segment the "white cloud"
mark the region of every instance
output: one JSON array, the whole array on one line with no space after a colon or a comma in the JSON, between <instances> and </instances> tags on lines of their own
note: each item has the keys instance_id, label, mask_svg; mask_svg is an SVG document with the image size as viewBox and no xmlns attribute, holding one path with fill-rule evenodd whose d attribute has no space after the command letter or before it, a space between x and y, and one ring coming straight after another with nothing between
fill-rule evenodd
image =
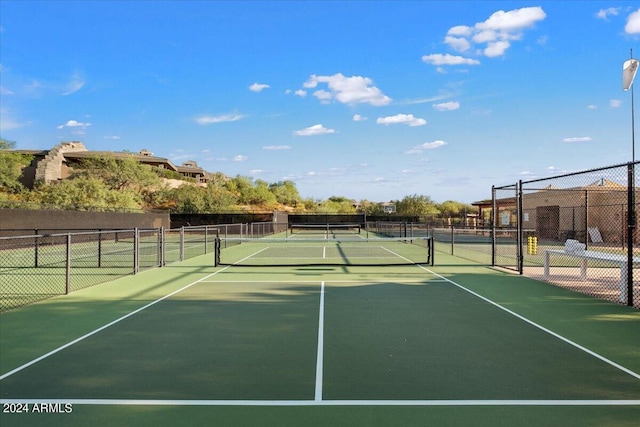
<instances>
[{"instance_id":1,"label":"white cloud","mask_svg":"<svg viewBox=\"0 0 640 427\"><path fill-rule=\"evenodd\" d=\"M433 108L439 111L449 111L456 110L460 108L460 106L459 102L454 101L450 101L448 102L436 104L433 105Z\"/></svg>"},{"instance_id":2,"label":"white cloud","mask_svg":"<svg viewBox=\"0 0 640 427\"><path fill-rule=\"evenodd\" d=\"M364 117L359 114L354 114L353 119L353 121L358 122L364 121L368 120L367 117Z\"/></svg>"},{"instance_id":3,"label":"white cloud","mask_svg":"<svg viewBox=\"0 0 640 427\"><path fill-rule=\"evenodd\" d=\"M110 136L104 136L104 139L113 140L118 140L122 137L116 135L112 135Z\"/></svg>"},{"instance_id":4,"label":"white cloud","mask_svg":"<svg viewBox=\"0 0 640 427\"><path fill-rule=\"evenodd\" d=\"M235 155L233 159L234 162L243 162L247 160L248 158L247 156L241 155Z\"/></svg>"},{"instance_id":5,"label":"white cloud","mask_svg":"<svg viewBox=\"0 0 640 427\"><path fill-rule=\"evenodd\" d=\"M249 171L249 175L253 176L262 174L265 171L261 169L254 169Z\"/></svg>"},{"instance_id":6,"label":"white cloud","mask_svg":"<svg viewBox=\"0 0 640 427\"><path fill-rule=\"evenodd\" d=\"M455 50L459 52L464 52L470 49L471 43L467 39L460 37L455 37L448 35L445 38L445 43Z\"/></svg>"},{"instance_id":7,"label":"white cloud","mask_svg":"<svg viewBox=\"0 0 640 427\"><path fill-rule=\"evenodd\" d=\"M485 56L489 57L493 57L502 56L511 45L508 41L497 41L495 42L489 43L483 52Z\"/></svg>"},{"instance_id":8,"label":"white cloud","mask_svg":"<svg viewBox=\"0 0 640 427\"><path fill-rule=\"evenodd\" d=\"M331 93L323 89L321 89L314 92L313 95L319 100L323 103L329 103L333 96Z\"/></svg>"},{"instance_id":9,"label":"white cloud","mask_svg":"<svg viewBox=\"0 0 640 427\"><path fill-rule=\"evenodd\" d=\"M61 125L57 126L57 129L62 129L66 127L73 128L85 128L91 126L91 123L87 123L79 122L75 120L68 120L66 123Z\"/></svg>"},{"instance_id":10,"label":"white cloud","mask_svg":"<svg viewBox=\"0 0 640 427\"><path fill-rule=\"evenodd\" d=\"M296 136L311 136L320 135L331 134L335 133L335 130L326 128L321 124L319 124L300 130L295 131L292 133Z\"/></svg>"},{"instance_id":11,"label":"white cloud","mask_svg":"<svg viewBox=\"0 0 640 427\"><path fill-rule=\"evenodd\" d=\"M408 154L419 154L425 152L423 151L439 148L444 146L448 144L444 141L440 140L436 140L436 141L424 143L420 145L416 146L411 149L406 151L405 153Z\"/></svg>"},{"instance_id":12,"label":"white cloud","mask_svg":"<svg viewBox=\"0 0 640 427\"><path fill-rule=\"evenodd\" d=\"M240 120L244 118L244 115L236 114L226 114L228 115L214 116L201 116L195 119L198 124L204 125L220 123L227 122L232 122Z\"/></svg>"},{"instance_id":13,"label":"white cloud","mask_svg":"<svg viewBox=\"0 0 640 427\"><path fill-rule=\"evenodd\" d=\"M592 104L590 105L589 106L588 104L587 109L592 110L596 110L597 108L597 106Z\"/></svg>"},{"instance_id":14,"label":"white cloud","mask_svg":"<svg viewBox=\"0 0 640 427\"><path fill-rule=\"evenodd\" d=\"M628 16L626 25L625 26L625 32L629 34L636 34L640 33L640 8L633 12Z\"/></svg>"},{"instance_id":15,"label":"white cloud","mask_svg":"<svg viewBox=\"0 0 640 427\"><path fill-rule=\"evenodd\" d=\"M561 141L570 143L577 142L588 142L592 140L592 138L590 137L568 137L570 138L565 138Z\"/></svg>"},{"instance_id":16,"label":"white cloud","mask_svg":"<svg viewBox=\"0 0 640 427\"><path fill-rule=\"evenodd\" d=\"M525 7L508 11L500 10L494 13L487 19L472 26L460 25L451 27L445 37L444 42L451 49L458 52L469 52L474 46L479 45L476 52L487 57L494 57L503 56L511 46L511 42L522 39L525 31L546 18L546 14L541 7ZM432 54L421 57L423 61L439 67L437 72L444 72L443 65L479 65L479 60L447 54Z\"/></svg>"},{"instance_id":17,"label":"white cloud","mask_svg":"<svg viewBox=\"0 0 640 427\"><path fill-rule=\"evenodd\" d=\"M4 95L6 96L10 95L14 95L14 92L1 86L0 87L0 95Z\"/></svg>"},{"instance_id":18,"label":"white cloud","mask_svg":"<svg viewBox=\"0 0 640 427\"><path fill-rule=\"evenodd\" d=\"M475 24L475 28L481 30L489 29L503 32L504 36L508 37L518 33L525 29L533 26L538 21L545 19L546 15L541 7L524 7L524 8L512 10L507 12L501 10L494 13L484 22Z\"/></svg>"},{"instance_id":19,"label":"white cloud","mask_svg":"<svg viewBox=\"0 0 640 427\"><path fill-rule=\"evenodd\" d=\"M431 54L422 56L422 61L434 65L479 65L480 61L473 59L469 58L465 58L461 56L456 56L449 54Z\"/></svg>"},{"instance_id":20,"label":"white cloud","mask_svg":"<svg viewBox=\"0 0 640 427\"><path fill-rule=\"evenodd\" d=\"M606 20L609 16L616 16L619 14L620 8L618 7L612 7L605 9L601 9L596 13L596 17L600 19Z\"/></svg>"},{"instance_id":21,"label":"white cloud","mask_svg":"<svg viewBox=\"0 0 640 427\"><path fill-rule=\"evenodd\" d=\"M307 93L305 90L299 89L294 92L294 94L297 96L302 97L306 97Z\"/></svg>"},{"instance_id":22,"label":"white cloud","mask_svg":"<svg viewBox=\"0 0 640 427\"><path fill-rule=\"evenodd\" d=\"M621 102L620 100L613 99L609 101L609 104L611 108L616 108L620 107L622 103Z\"/></svg>"},{"instance_id":23,"label":"white cloud","mask_svg":"<svg viewBox=\"0 0 640 427\"><path fill-rule=\"evenodd\" d=\"M253 91L254 92L260 92L265 89L269 88L271 87L267 84L262 84L256 82L249 86L249 90Z\"/></svg>"},{"instance_id":24,"label":"white cloud","mask_svg":"<svg viewBox=\"0 0 640 427\"><path fill-rule=\"evenodd\" d=\"M357 76L347 77L340 73L329 76L322 76L312 75L303 85L306 89L315 88L321 83L326 83L329 90L319 90L314 92L314 96L325 102L332 99L345 104L353 105L361 103L365 103L375 106L381 106L390 104L393 100L382 93L380 89L373 85L373 80L367 77Z\"/></svg>"},{"instance_id":25,"label":"white cloud","mask_svg":"<svg viewBox=\"0 0 640 427\"><path fill-rule=\"evenodd\" d=\"M273 145L269 146L263 146L262 149L266 151L271 151L286 150L290 150L291 148L291 146L287 145Z\"/></svg>"},{"instance_id":26,"label":"white cloud","mask_svg":"<svg viewBox=\"0 0 640 427\"><path fill-rule=\"evenodd\" d=\"M417 118L412 115L414 114L398 114L394 116L381 117L376 120L376 124L382 124L386 125L395 124L405 124L413 127L426 125L427 121L421 118Z\"/></svg>"},{"instance_id":27,"label":"white cloud","mask_svg":"<svg viewBox=\"0 0 640 427\"><path fill-rule=\"evenodd\" d=\"M460 26L455 26L450 28L447 33L447 35L457 37L468 37L473 34L473 29L470 27L463 25L458 25Z\"/></svg>"}]
</instances>

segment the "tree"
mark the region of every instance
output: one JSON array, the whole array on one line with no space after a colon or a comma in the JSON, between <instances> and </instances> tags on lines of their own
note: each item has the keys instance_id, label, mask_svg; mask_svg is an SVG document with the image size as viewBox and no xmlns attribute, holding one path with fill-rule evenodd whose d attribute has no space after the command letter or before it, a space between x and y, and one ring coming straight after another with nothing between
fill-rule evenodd
<instances>
[{"instance_id":1,"label":"tree","mask_svg":"<svg viewBox=\"0 0 640 427\"><path fill-rule=\"evenodd\" d=\"M179 213L202 213L206 211L207 205L204 189L195 185L185 184L179 187L169 190L169 194L170 198L173 202L171 206L171 211Z\"/></svg>"},{"instance_id":2,"label":"tree","mask_svg":"<svg viewBox=\"0 0 640 427\"><path fill-rule=\"evenodd\" d=\"M141 210L141 201L138 195L129 189L119 190L110 189L101 179L94 177L80 176L73 179L67 179L55 185L40 185L30 196L30 200L41 204L52 205L64 209L105 211L125 209Z\"/></svg>"},{"instance_id":3,"label":"tree","mask_svg":"<svg viewBox=\"0 0 640 427\"><path fill-rule=\"evenodd\" d=\"M411 196L406 196L400 201L396 201L396 212L401 215L416 216L431 215L440 213L435 203L431 200L429 196L415 194Z\"/></svg>"},{"instance_id":4,"label":"tree","mask_svg":"<svg viewBox=\"0 0 640 427\"><path fill-rule=\"evenodd\" d=\"M27 155L17 152L11 151L15 146L15 142L0 138L0 190L10 193L18 193L25 189L20 180L23 168L29 165L34 156Z\"/></svg>"},{"instance_id":5,"label":"tree","mask_svg":"<svg viewBox=\"0 0 640 427\"><path fill-rule=\"evenodd\" d=\"M373 202L366 200L361 200L359 204L358 211L364 213L369 216L373 216L384 215L384 210L380 203Z\"/></svg>"},{"instance_id":6,"label":"tree","mask_svg":"<svg viewBox=\"0 0 640 427\"><path fill-rule=\"evenodd\" d=\"M237 197L224 186L222 182L218 181L211 181L204 190L205 192L206 209L207 213L217 213L232 209L238 201Z\"/></svg>"},{"instance_id":7,"label":"tree","mask_svg":"<svg viewBox=\"0 0 640 427\"><path fill-rule=\"evenodd\" d=\"M138 162L133 156L129 155L117 158L111 155L108 155L84 160L81 164L81 170L76 171L75 175L89 176L101 179L107 187L116 190L129 189L141 194L160 184L161 180L157 173L155 173L151 166Z\"/></svg>"},{"instance_id":8,"label":"tree","mask_svg":"<svg viewBox=\"0 0 640 427\"><path fill-rule=\"evenodd\" d=\"M287 180L285 181L281 181L269 185L269 190L275 195L277 202L286 205L295 207L301 199L300 195L293 181Z\"/></svg>"},{"instance_id":9,"label":"tree","mask_svg":"<svg viewBox=\"0 0 640 427\"><path fill-rule=\"evenodd\" d=\"M329 213L355 213L356 209L351 200L341 196L331 196L328 200L324 201L318 208L318 212Z\"/></svg>"}]
</instances>

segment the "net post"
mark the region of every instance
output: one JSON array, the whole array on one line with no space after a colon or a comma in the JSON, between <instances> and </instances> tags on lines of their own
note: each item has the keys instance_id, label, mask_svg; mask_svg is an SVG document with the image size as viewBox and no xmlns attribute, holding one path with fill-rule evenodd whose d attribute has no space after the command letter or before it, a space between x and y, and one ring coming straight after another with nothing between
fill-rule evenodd
<instances>
[{"instance_id":1,"label":"net post","mask_svg":"<svg viewBox=\"0 0 640 427\"><path fill-rule=\"evenodd\" d=\"M435 264L435 258L434 260L435 254L435 242L434 237L435 236L431 235L428 238L428 242L429 262L430 266L434 266Z\"/></svg>"},{"instance_id":2,"label":"net post","mask_svg":"<svg viewBox=\"0 0 640 427\"><path fill-rule=\"evenodd\" d=\"M214 237L214 267L216 267L220 266L221 260L220 261L221 247L221 241L219 236Z\"/></svg>"}]
</instances>

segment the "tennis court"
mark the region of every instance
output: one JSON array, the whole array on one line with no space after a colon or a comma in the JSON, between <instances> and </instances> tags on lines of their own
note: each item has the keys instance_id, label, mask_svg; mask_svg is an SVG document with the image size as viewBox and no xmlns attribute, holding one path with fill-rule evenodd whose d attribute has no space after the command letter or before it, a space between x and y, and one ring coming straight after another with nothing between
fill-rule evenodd
<instances>
[{"instance_id":1,"label":"tennis court","mask_svg":"<svg viewBox=\"0 0 640 427\"><path fill-rule=\"evenodd\" d=\"M435 266L428 265L424 246L401 241L390 249L397 259L386 261L390 246L373 252L387 265L357 265L359 250L346 256L343 246L323 237L324 242L266 242L259 249L245 243L221 250L229 265L215 266L212 253L4 313L0 316L0 393L3 411L0 420L3 426L12 425L297 425L636 425L640 415L640 311L591 298L524 277L492 269L439 253ZM291 249L281 255L288 259L286 266L236 265L256 256L268 247L281 248L292 243L293 253L325 247L322 262L309 261L309 254L291 264ZM341 264L326 256L329 243L335 247ZM273 264L273 251L266 262Z\"/></svg>"}]
</instances>

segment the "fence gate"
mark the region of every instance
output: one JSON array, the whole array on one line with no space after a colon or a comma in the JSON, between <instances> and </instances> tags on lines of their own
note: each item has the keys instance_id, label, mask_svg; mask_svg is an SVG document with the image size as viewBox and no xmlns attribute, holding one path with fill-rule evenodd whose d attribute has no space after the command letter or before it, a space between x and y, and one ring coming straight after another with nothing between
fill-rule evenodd
<instances>
[{"instance_id":1,"label":"fence gate","mask_svg":"<svg viewBox=\"0 0 640 427\"><path fill-rule=\"evenodd\" d=\"M492 187L492 265L521 272L520 264L521 253L520 234L517 229L519 224L518 217L519 210L518 207L519 201L518 188L518 184L499 187Z\"/></svg>"},{"instance_id":2,"label":"fence gate","mask_svg":"<svg viewBox=\"0 0 640 427\"><path fill-rule=\"evenodd\" d=\"M640 235L637 223L640 195L637 173L640 169L640 162L629 163L525 181L520 181L516 184L492 188L492 265L514 270L527 276L596 297L640 308Z\"/></svg>"}]
</instances>

